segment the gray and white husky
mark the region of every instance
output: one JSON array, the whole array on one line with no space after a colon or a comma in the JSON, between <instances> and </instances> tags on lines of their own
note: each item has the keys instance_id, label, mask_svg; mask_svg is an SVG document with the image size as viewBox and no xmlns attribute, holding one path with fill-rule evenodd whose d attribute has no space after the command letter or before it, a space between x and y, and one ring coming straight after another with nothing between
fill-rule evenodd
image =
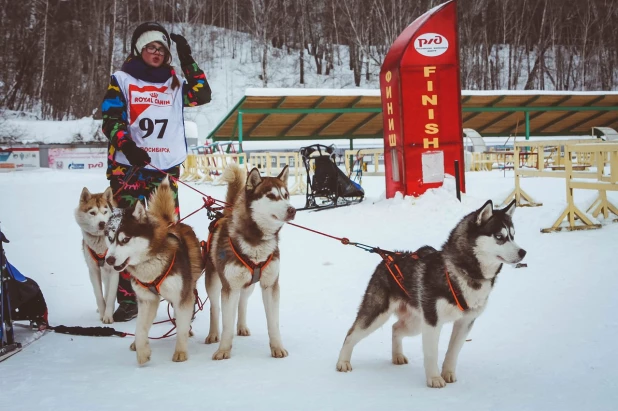
<instances>
[{"instance_id":1,"label":"gray and white husky","mask_svg":"<svg viewBox=\"0 0 618 411\"><path fill-rule=\"evenodd\" d=\"M221 180L228 183L226 202L233 205L233 209L227 210L217 224L208 242L205 265L206 289L211 302L210 315L210 331L205 341L207 345L219 341L219 312L222 311L222 332L219 347L213 356L213 360L221 360L230 358L234 333L234 323L238 312L237 333L240 337L250 335L246 322L246 315L248 299L258 281L262 290L262 297L265 310L272 357L279 358L287 357L288 352L283 346L279 329L279 269L280 263L279 240L279 232L285 223L295 218L296 210L290 203L287 185L289 172L287 165L277 177L261 177L257 168L252 169L247 177L244 168L231 164L225 169Z\"/></svg>"},{"instance_id":2,"label":"gray and white husky","mask_svg":"<svg viewBox=\"0 0 618 411\"><path fill-rule=\"evenodd\" d=\"M104 233L104 228L110 217L115 206L112 189L108 187L103 193L91 193L85 186L81 193L78 206L75 210L75 219L82 231L82 248L96 300L97 308L101 321L106 324L113 324L113 315L117 289L119 280L119 273L113 270L105 261L107 250Z\"/></svg>"},{"instance_id":3,"label":"gray and white husky","mask_svg":"<svg viewBox=\"0 0 618 411\"><path fill-rule=\"evenodd\" d=\"M439 388L456 381L456 366L458 355L475 320L485 309L489 295L504 263L513 264L520 262L527 253L514 242L515 233L512 218L515 208L515 200L502 210L494 209L491 201L487 201L481 208L465 216L455 227L440 251L426 245L415 252L404 252L392 255L395 265L382 261L377 267L369 282L355 321L347 334L337 362L337 370L343 372L352 371L350 360L355 345L385 323L393 313L399 319L392 326L392 363L397 364L408 364L402 349L402 337L422 334L426 382L429 387ZM438 365L438 344L442 325L454 322L450 341L441 374Z\"/></svg>"}]
</instances>

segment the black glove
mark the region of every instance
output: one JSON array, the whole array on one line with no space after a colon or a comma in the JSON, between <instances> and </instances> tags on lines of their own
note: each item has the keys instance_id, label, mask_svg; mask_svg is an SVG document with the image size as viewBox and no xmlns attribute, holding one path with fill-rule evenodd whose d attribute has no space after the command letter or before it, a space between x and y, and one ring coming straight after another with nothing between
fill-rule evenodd
<instances>
[{"instance_id":1,"label":"black glove","mask_svg":"<svg viewBox=\"0 0 618 411\"><path fill-rule=\"evenodd\" d=\"M133 140L127 140L122 146L121 150L124 154L129 162L133 166L142 167L146 165L151 162L151 158L147 152L141 148L137 147L137 146Z\"/></svg>"},{"instance_id":2,"label":"black glove","mask_svg":"<svg viewBox=\"0 0 618 411\"><path fill-rule=\"evenodd\" d=\"M179 34L171 33L170 38L175 42L178 55L181 65L185 65L190 64L194 61L191 55L191 48L188 43L185 37Z\"/></svg>"}]
</instances>

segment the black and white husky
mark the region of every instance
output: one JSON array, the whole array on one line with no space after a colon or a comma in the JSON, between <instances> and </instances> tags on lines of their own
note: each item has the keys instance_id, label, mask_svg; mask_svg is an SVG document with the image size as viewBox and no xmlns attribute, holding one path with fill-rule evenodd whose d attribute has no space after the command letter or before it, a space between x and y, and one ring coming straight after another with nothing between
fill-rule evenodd
<instances>
[{"instance_id":1,"label":"black and white husky","mask_svg":"<svg viewBox=\"0 0 618 411\"><path fill-rule=\"evenodd\" d=\"M402 337L422 334L422 339L426 380L429 387L439 388L456 381L456 366L458 355L475 320L485 309L489 295L503 264L514 264L520 262L527 253L514 242L515 233L512 218L515 208L515 200L502 210L494 209L491 201L487 201L481 208L465 216L451 232L441 251L427 245L414 252L404 252L392 255L393 263L380 262L369 282L355 321L348 333L341 350L337 364L337 371L352 371L350 360L355 345L385 323L393 313L399 320L392 326L392 363L397 364L408 364L402 349ZM454 322L450 341L441 374L438 365L438 343L442 325Z\"/></svg>"},{"instance_id":2,"label":"black and white husky","mask_svg":"<svg viewBox=\"0 0 618 411\"><path fill-rule=\"evenodd\" d=\"M287 185L289 172L287 165L277 177L261 177L257 168L252 169L247 177L244 168L230 164L221 177L228 184L226 202L233 205L233 209L228 209L212 231L206 256L205 269L206 289L211 302L210 317L210 331L205 341L207 345L219 341L219 312L222 311L222 332L219 347L213 356L213 360L230 359L234 332L241 336L251 335L246 323L246 316L248 299L258 281L262 290L262 297L265 310L272 358L285 358L288 354L282 343L279 328L279 267L280 263L279 240L279 232L285 223L295 217L296 209L291 205ZM237 312L238 318L236 330L234 328Z\"/></svg>"}]
</instances>

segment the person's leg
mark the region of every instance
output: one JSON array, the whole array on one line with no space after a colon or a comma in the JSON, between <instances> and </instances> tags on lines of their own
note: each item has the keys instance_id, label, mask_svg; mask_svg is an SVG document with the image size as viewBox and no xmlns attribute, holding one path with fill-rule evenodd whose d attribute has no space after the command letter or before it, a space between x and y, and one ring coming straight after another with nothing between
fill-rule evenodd
<instances>
[{"instance_id":1,"label":"person's leg","mask_svg":"<svg viewBox=\"0 0 618 411\"><path fill-rule=\"evenodd\" d=\"M180 173L180 165L172 168L167 171L172 178L170 178L171 188L173 192L175 201L176 209L176 214L179 219L180 215L180 212L178 192L178 184L177 179L179 179Z\"/></svg>"},{"instance_id":2,"label":"person's leg","mask_svg":"<svg viewBox=\"0 0 618 411\"><path fill-rule=\"evenodd\" d=\"M137 170L134 175L124 180L130 171L128 166L119 165L115 168L116 174L110 177L110 185L114 194L114 199L118 207L123 208L134 207L138 200L144 202L145 194L143 177L141 170ZM113 315L114 322L123 322L131 320L137 316L137 306L136 297L130 281L130 275L125 269L120 275L117 291L117 300L119 305Z\"/></svg>"},{"instance_id":3,"label":"person's leg","mask_svg":"<svg viewBox=\"0 0 618 411\"><path fill-rule=\"evenodd\" d=\"M169 173L170 186L174 197L176 215L178 219L180 214L179 211L178 184L177 180L180 174L180 165L166 170L166 174L163 173L157 170L144 170L143 172L146 185L145 189L147 192L145 196L147 201L149 200L150 196L156 189L167 175Z\"/></svg>"}]
</instances>

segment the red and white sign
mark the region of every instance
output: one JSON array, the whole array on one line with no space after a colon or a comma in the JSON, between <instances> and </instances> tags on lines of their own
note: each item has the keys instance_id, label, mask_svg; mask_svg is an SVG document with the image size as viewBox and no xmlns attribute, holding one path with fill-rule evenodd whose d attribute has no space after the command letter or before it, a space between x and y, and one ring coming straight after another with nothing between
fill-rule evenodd
<instances>
[{"instance_id":1,"label":"red and white sign","mask_svg":"<svg viewBox=\"0 0 618 411\"><path fill-rule=\"evenodd\" d=\"M428 11L408 26L394 42L384 60L380 74L380 82L384 130L386 197L391 199L398 191L405 195L419 196L428 189L442 186L445 174L455 175L455 160L457 160L461 178L461 191L465 193L465 179L463 155L463 142L459 58L458 49L456 0L451 0Z\"/></svg>"},{"instance_id":2,"label":"red and white sign","mask_svg":"<svg viewBox=\"0 0 618 411\"><path fill-rule=\"evenodd\" d=\"M107 148L50 148L48 154L48 160L49 168L65 170L104 170L107 165Z\"/></svg>"},{"instance_id":3,"label":"red and white sign","mask_svg":"<svg viewBox=\"0 0 618 411\"><path fill-rule=\"evenodd\" d=\"M20 146L18 147L0 147L0 170L4 171L7 170L22 170L38 168L40 167L39 146Z\"/></svg>"}]
</instances>

